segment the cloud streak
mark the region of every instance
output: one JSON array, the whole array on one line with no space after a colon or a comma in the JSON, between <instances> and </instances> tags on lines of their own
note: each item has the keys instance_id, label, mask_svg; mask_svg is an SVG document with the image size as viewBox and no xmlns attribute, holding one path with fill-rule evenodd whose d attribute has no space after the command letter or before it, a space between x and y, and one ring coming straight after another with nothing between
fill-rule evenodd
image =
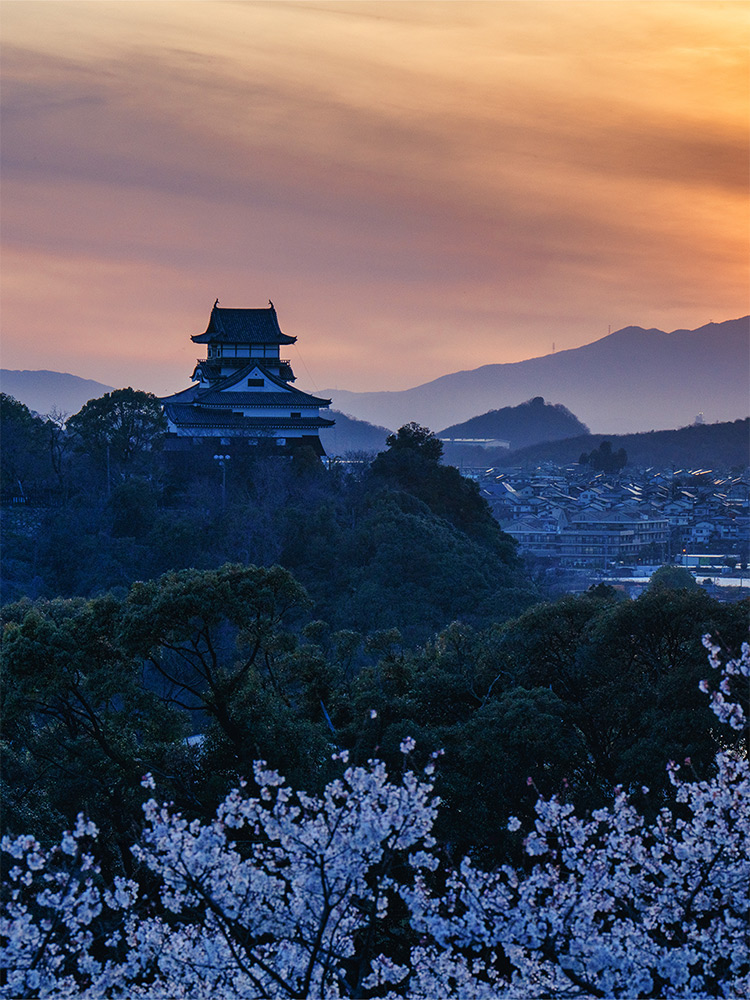
<instances>
[{"instance_id":1,"label":"cloud streak","mask_svg":"<svg viewBox=\"0 0 750 1000\"><path fill-rule=\"evenodd\" d=\"M747 233L747 58L739 39L746 20L743 4L566 2L298 4L292 3L71 3L6 5L3 62L3 364L7 367L58 367L114 384L126 381L159 391L180 388L193 361L188 335L199 331L217 294L226 305L258 305L273 297L285 329L296 334L317 385L399 389L459 368L513 360L591 341L620 325L695 326L745 312Z\"/></svg>"}]
</instances>

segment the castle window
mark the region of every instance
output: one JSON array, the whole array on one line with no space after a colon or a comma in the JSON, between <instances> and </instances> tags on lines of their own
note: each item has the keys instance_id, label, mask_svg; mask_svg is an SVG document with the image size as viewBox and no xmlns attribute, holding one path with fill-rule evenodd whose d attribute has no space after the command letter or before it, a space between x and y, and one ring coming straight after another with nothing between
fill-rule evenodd
<instances>
[{"instance_id":1,"label":"castle window","mask_svg":"<svg viewBox=\"0 0 750 1000\"><path fill-rule=\"evenodd\" d=\"M247 378L247 386L258 387L263 387L265 383L263 378Z\"/></svg>"},{"instance_id":2,"label":"castle window","mask_svg":"<svg viewBox=\"0 0 750 1000\"><path fill-rule=\"evenodd\" d=\"M291 412L290 415L291 418L300 418L301 416L301 412Z\"/></svg>"}]
</instances>

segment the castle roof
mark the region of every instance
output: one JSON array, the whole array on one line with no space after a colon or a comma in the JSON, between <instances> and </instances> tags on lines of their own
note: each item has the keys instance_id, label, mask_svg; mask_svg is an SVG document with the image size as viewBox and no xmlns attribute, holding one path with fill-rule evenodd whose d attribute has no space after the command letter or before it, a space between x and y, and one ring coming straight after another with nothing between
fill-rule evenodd
<instances>
[{"instance_id":1,"label":"castle roof","mask_svg":"<svg viewBox=\"0 0 750 1000\"><path fill-rule=\"evenodd\" d=\"M245 416L241 413L221 408L204 408L182 403L164 404L165 414L172 422L180 427L209 427L251 431L255 430L272 429L290 430L294 429L311 430L334 426L335 421L319 416L303 418L284 416Z\"/></svg>"},{"instance_id":2,"label":"castle roof","mask_svg":"<svg viewBox=\"0 0 750 1000\"><path fill-rule=\"evenodd\" d=\"M287 383L253 359L245 366L206 388L195 385L170 396L161 398L162 403L185 403L195 406L217 407L284 406L307 406L326 407L330 405L331 400L307 393ZM243 385L248 375L257 370L261 372L266 380L279 388L280 392L269 392L247 391Z\"/></svg>"},{"instance_id":3,"label":"castle roof","mask_svg":"<svg viewBox=\"0 0 750 1000\"><path fill-rule=\"evenodd\" d=\"M254 392L232 391L220 392L208 390L203 393L198 393L191 405L198 404L202 406L238 408L261 407L313 407L317 408L329 405L330 401L316 397L298 390L292 392Z\"/></svg>"},{"instance_id":4,"label":"castle roof","mask_svg":"<svg viewBox=\"0 0 750 1000\"><path fill-rule=\"evenodd\" d=\"M314 400L323 406L329 405L332 400L314 397L291 385L284 379L270 371L263 363L262 359L250 359L248 364L226 376L220 381L213 384L212 388L203 391L207 392L227 390L241 382L256 369L261 372L268 381L280 388L283 392L300 396L305 396L309 399Z\"/></svg>"},{"instance_id":5,"label":"castle roof","mask_svg":"<svg viewBox=\"0 0 750 1000\"><path fill-rule=\"evenodd\" d=\"M278 345L295 343L297 338L281 332L278 322L275 309L272 304L267 308L225 308L215 305L212 310L207 329L203 334L192 336L191 340L196 343L269 344Z\"/></svg>"}]
</instances>

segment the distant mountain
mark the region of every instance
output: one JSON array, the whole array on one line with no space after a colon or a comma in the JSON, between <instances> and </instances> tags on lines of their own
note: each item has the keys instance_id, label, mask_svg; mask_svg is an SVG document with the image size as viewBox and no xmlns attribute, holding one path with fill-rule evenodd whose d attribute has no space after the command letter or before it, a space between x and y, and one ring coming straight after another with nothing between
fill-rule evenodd
<instances>
[{"instance_id":1,"label":"distant mountain","mask_svg":"<svg viewBox=\"0 0 750 1000\"><path fill-rule=\"evenodd\" d=\"M609 440L614 452L624 447L628 457L628 466L675 466L679 468L718 468L747 467L750 462L750 418L727 422L693 425L677 429L625 435L587 435L530 446L512 454L493 453L492 465L532 465L547 461L562 465L577 462L582 453L588 453L599 446L604 439Z\"/></svg>"},{"instance_id":2,"label":"distant mountain","mask_svg":"<svg viewBox=\"0 0 750 1000\"><path fill-rule=\"evenodd\" d=\"M541 442L553 441L589 433L589 429L563 405L546 403L543 397L538 396L517 406L507 406L472 418L462 423L452 425L437 433L441 439L495 439L507 441L512 451Z\"/></svg>"},{"instance_id":3,"label":"distant mountain","mask_svg":"<svg viewBox=\"0 0 750 1000\"><path fill-rule=\"evenodd\" d=\"M320 438L328 456L342 456L353 453L375 453L385 450L385 440L390 432L386 427L378 427L370 423L354 418L335 410L331 410L327 415L336 421L334 428L321 429Z\"/></svg>"},{"instance_id":4,"label":"distant mountain","mask_svg":"<svg viewBox=\"0 0 750 1000\"><path fill-rule=\"evenodd\" d=\"M12 396L40 415L46 415L55 410L66 415L77 413L87 401L113 391L113 387L91 380L69 374L43 370L33 371L0 369L0 391Z\"/></svg>"},{"instance_id":5,"label":"distant mountain","mask_svg":"<svg viewBox=\"0 0 750 1000\"><path fill-rule=\"evenodd\" d=\"M395 429L412 419L433 429L464 421L476 414L504 406L514 406L532 397L561 398L587 424L606 434L653 430L690 424L701 411L707 422L730 420L749 414L748 389L750 382L750 316L721 323L711 323L696 330L663 331L632 326L617 331L593 343L577 348L513 364L494 364L450 374L411 389L399 391L358 393L338 390L326 390L336 406L359 418Z\"/></svg>"}]
</instances>

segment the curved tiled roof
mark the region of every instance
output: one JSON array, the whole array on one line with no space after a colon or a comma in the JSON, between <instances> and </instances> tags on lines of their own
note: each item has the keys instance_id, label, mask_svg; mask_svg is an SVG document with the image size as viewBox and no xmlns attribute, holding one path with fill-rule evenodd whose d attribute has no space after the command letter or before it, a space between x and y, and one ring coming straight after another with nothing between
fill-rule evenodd
<instances>
[{"instance_id":1,"label":"curved tiled roof","mask_svg":"<svg viewBox=\"0 0 750 1000\"><path fill-rule=\"evenodd\" d=\"M255 360L203 390L197 385L172 395L161 398L162 404L192 401L198 405L217 406L241 405L250 406L276 406L283 405L328 407L332 400L315 396L298 389L269 371ZM243 382L254 369L261 371L266 380L279 388L280 392L246 392Z\"/></svg>"},{"instance_id":2,"label":"curved tiled roof","mask_svg":"<svg viewBox=\"0 0 750 1000\"><path fill-rule=\"evenodd\" d=\"M190 404L174 403L165 405L164 409L168 419L179 427L212 427L236 430L243 429L249 430L278 429L315 429L334 426L335 421L318 416L306 418L295 418L284 416L270 416L246 417L241 414L222 409L195 406Z\"/></svg>"},{"instance_id":3,"label":"curved tiled roof","mask_svg":"<svg viewBox=\"0 0 750 1000\"><path fill-rule=\"evenodd\" d=\"M270 371L261 363L260 359L250 359L249 363L244 367L235 371L199 394L198 398L202 400L204 395L228 391L234 386L239 386L254 369L261 371L265 379L272 384L278 386L287 397L291 397L300 401L306 400L321 406L328 406L332 400L313 396L291 385L282 378Z\"/></svg>"},{"instance_id":4,"label":"curved tiled roof","mask_svg":"<svg viewBox=\"0 0 750 1000\"><path fill-rule=\"evenodd\" d=\"M293 394L289 392L253 392L249 391L229 392L219 392L212 390L208 390L196 396L194 402L200 406L233 407L302 407L317 408L328 405L329 401L312 396L298 390Z\"/></svg>"},{"instance_id":5,"label":"curved tiled roof","mask_svg":"<svg viewBox=\"0 0 750 1000\"><path fill-rule=\"evenodd\" d=\"M204 334L192 336L191 340L195 343L274 344L292 344L296 342L296 337L285 335L280 329L274 307L254 309L222 308L215 306L212 310L208 326Z\"/></svg>"}]
</instances>

